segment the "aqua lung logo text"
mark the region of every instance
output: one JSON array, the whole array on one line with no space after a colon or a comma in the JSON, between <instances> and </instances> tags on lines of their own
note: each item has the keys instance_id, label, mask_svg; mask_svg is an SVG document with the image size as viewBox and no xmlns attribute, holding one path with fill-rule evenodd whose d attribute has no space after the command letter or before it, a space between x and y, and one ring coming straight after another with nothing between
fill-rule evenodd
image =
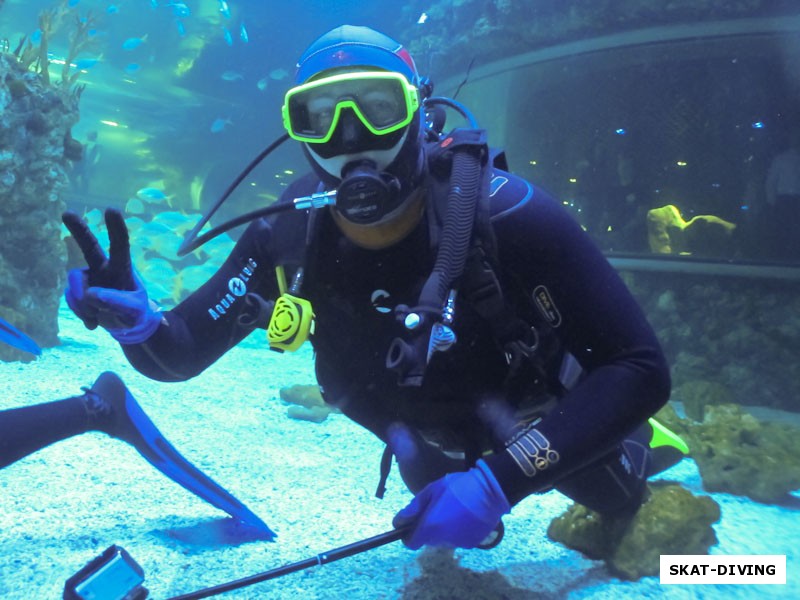
<instances>
[{"instance_id":1,"label":"aqua lung logo text","mask_svg":"<svg viewBox=\"0 0 800 600\"><path fill-rule=\"evenodd\" d=\"M221 316L226 314L232 305L236 302L238 298L243 297L247 292L247 283L252 276L258 264L251 258L249 258L246 266L244 266L238 275L228 280L228 290L225 294L214 307L208 309L209 314L213 320L218 320Z\"/></svg>"}]
</instances>

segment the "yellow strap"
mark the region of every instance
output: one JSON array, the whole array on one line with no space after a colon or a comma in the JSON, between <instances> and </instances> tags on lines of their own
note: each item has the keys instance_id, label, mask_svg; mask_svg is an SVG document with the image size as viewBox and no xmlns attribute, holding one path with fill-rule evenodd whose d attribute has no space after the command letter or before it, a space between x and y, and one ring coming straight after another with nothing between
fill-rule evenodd
<instances>
[{"instance_id":1,"label":"yellow strap","mask_svg":"<svg viewBox=\"0 0 800 600\"><path fill-rule=\"evenodd\" d=\"M277 281L280 295L281 295L287 292L287 285L284 268L281 264L275 268Z\"/></svg>"}]
</instances>

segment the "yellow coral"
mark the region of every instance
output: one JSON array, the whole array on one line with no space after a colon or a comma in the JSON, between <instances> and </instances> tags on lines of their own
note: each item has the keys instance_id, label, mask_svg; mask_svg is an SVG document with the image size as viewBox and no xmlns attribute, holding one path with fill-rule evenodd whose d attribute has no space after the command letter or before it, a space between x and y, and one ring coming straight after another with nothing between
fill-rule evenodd
<instances>
[{"instance_id":1,"label":"yellow coral","mask_svg":"<svg viewBox=\"0 0 800 600\"><path fill-rule=\"evenodd\" d=\"M650 249L653 253L674 254L690 254L698 250L697 243L699 237L730 238L737 225L713 215L697 215L687 222L683 219L678 208L671 204L648 211L647 216L648 241ZM711 232L717 232L717 236L710 236ZM721 241L718 245L724 245Z\"/></svg>"},{"instance_id":2,"label":"yellow coral","mask_svg":"<svg viewBox=\"0 0 800 600\"><path fill-rule=\"evenodd\" d=\"M647 214L648 242L651 252L669 254L673 252L674 248L676 233L682 231L687 224L683 219L678 208L674 205L667 205L662 207L650 210Z\"/></svg>"}]
</instances>

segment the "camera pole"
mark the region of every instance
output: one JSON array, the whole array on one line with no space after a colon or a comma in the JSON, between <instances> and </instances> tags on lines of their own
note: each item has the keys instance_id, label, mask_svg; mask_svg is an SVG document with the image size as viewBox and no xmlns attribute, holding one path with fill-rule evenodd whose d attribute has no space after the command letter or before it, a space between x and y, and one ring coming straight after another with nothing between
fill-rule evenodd
<instances>
[{"instance_id":1,"label":"camera pole","mask_svg":"<svg viewBox=\"0 0 800 600\"><path fill-rule=\"evenodd\" d=\"M213 596L302 570L315 566L337 561L399 540L410 530L410 526L405 526L347 545L327 551L310 558L273 569L244 578L171 598L168 600L197 600Z\"/></svg>"}]
</instances>

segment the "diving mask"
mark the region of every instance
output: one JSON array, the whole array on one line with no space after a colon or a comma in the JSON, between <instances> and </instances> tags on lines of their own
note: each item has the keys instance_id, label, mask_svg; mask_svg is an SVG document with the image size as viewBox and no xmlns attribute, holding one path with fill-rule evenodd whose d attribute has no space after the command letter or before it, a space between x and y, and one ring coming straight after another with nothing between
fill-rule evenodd
<instances>
[{"instance_id":1,"label":"diving mask","mask_svg":"<svg viewBox=\"0 0 800 600\"><path fill-rule=\"evenodd\" d=\"M386 71L357 71L337 74L309 82L290 89L286 94L282 111L284 125L290 137L298 141L313 144L322 144L330 141L342 116L343 108L349 108L372 135L381 136L397 131L410 123L419 107L419 90L407 81L403 74Z\"/></svg>"}]
</instances>

